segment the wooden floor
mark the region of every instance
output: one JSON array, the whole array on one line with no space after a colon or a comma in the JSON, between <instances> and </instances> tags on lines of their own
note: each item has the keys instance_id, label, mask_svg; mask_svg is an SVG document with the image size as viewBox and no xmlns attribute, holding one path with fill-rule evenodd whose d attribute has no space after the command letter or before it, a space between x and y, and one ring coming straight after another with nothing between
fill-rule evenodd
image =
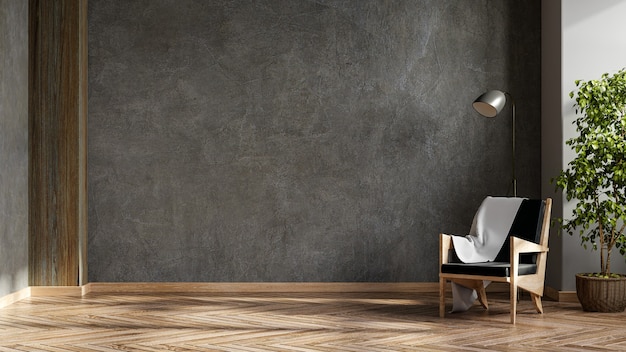
<instances>
[{"instance_id":1,"label":"wooden floor","mask_svg":"<svg viewBox=\"0 0 626 352\"><path fill-rule=\"evenodd\" d=\"M530 301L522 299L519 305L518 324L510 326L506 294L491 294L489 312L477 306L465 313L448 315L445 319L439 319L436 294L378 293L356 294L347 293L229 294L92 294L81 297L31 297L0 309L0 351L291 351L626 351L626 314L584 313L577 303L544 302L545 314L536 314Z\"/></svg>"}]
</instances>

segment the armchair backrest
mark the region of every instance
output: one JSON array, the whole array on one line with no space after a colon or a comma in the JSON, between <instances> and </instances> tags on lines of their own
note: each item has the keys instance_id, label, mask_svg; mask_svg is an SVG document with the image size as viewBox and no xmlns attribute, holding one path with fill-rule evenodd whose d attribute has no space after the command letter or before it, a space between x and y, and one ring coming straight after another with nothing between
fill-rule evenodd
<instances>
[{"instance_id":1,"label":"armchair backrest","mask_svg":"<svg viewBox=\"0 0 626 352\"><path fill-rule=\"evenodd\" d=\"M544 218L545 205L545 201L540 199L524 199L521 204L512 225L506 240L499 252L494 261L499 262L510 262L510 236L515 236L535 243L540 244L542 230ZM520 263L533 264L536 262L536 254L523 254L520 258Z\"/></svg>"}]
</instances>

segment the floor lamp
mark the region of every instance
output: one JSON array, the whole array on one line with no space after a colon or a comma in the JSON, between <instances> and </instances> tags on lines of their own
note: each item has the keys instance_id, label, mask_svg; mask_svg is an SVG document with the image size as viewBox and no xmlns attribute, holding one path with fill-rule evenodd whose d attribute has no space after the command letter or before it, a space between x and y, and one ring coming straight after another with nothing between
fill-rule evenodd
<instances>
[{"instance_id":1,"label":"floor lamp","mask_svg":"<svg viewBox=\"0 0 626 352\"><path fill-rule=\"evenodd\" d=\"M497 90L490 90L479 96L472 104L475 110L482 115L486 117L494 117L498 115L504 107L508 98L511 102L512 110L512 174L513 196L517 198L517 184L515 170L515 130L516 120L515 103L512 97L509 93Z\"/></svg>"}]
</instances>

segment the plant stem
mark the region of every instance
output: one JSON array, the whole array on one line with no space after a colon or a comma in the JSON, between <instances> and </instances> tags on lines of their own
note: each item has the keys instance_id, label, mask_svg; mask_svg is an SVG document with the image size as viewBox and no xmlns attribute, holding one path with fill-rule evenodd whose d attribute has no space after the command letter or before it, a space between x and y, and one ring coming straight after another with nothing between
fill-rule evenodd
<instances>
[{"instance_id":1,"label":"plant stem","mask_svg":"<svg viewBox=\"0 0 626 352\"><path fill-rule=\"evenodd\" d=\"M605 275L611 274L607 270L605 259L605 250L607 247L605 243L604 232L602 220L600 214L597 215L597 220L599 233L600 249L601 269L601 274ZM596 209L599 209L599 201L597 197L594 200ZM611 251L606 251L609 253ZM608 258L608 253L607 256Z\"/></svg>"}]
</instances>

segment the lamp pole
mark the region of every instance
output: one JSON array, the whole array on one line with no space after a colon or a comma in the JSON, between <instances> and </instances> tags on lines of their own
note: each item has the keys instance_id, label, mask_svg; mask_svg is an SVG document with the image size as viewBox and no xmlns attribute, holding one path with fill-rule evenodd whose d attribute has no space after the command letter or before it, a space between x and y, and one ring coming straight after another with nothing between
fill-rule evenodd
<instances>
[{"instance_id":1,"label":"lamp pole","mask_svg":"<svg viewBox=\"0 0 626 352\"><path fill-rule=\"evenodd\" d=\"M515 102L513 98L510 93L504 92L510 98L512 107L512 165L512 174L513 196L517 198L517 190L516 169L516 164L515 162L516 156L516 111Z\"/></svg>"}]
</instances>

